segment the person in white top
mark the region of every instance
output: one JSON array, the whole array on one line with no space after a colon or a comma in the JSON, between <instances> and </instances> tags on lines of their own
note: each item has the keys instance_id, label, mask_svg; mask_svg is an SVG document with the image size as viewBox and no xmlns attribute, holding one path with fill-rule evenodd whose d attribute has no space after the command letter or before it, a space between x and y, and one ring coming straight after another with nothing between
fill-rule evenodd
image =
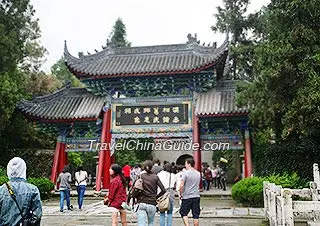
<instances>
[{"instance_id":1,"label":"person in white top","mask_svg":"<svg viewBox=\"0 0 320 226\"><path fill-rule=\"evenodd\" d=\"M168 211L167 212L167 222L166 219L166 212L160 212L160 226L172 226L172 215L174 203L174 188L176 184L176 178L174 174L172 172L172 166L170 163L166 163L168 164L165 164L162 171L157 174L161 182L165 188L170 194L170 207ZM158 194L160 191L161 190L158 190Z\"/></svg>"},{"instance_id":2,"label":"person in white top","mask_svg":"<svg viewBox=\"0 0 320 226\"><path fill-rule=\"evenodd\" d=\"M184 166L180 165L178 165L178 172L175 176L176 180L176 185L178 197L180 197L180 191L179 189L181 185L181 181L184 168ZM179 200L179 204L180 206L182 201L180 198Z\"/></svg>"},{"instance_id":3,"label":"person in white top","mask_svg":"<svg viewBox=\"0 0 320 226\"><path fill-rule=\"evenodd\" d=\"M79 210L82 210L83 202L86 189L87 182L88 176L87 172L83 170L83 167L81 166L79 166L76 173L75 174L75 184L77 188L78 198L78 204Z\"/></svg>"}]
</instances>

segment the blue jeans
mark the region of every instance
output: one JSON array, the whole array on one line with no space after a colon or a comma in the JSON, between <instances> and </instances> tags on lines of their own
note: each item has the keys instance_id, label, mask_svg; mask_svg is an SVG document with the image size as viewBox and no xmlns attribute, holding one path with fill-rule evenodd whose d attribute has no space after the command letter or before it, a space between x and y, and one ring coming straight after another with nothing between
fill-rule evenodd
<instances>
[{"instance_id":1,"label":"blue jeans","mask_svg":"<svg viewBox=\"0 0 320 226\"><path fill-rule=\"evenodd\" d=\"M77 186L78 202L79 209L81 209L83 204L84 197L86 189L86 186L84 185L79 185L81 186Z\"/></svg>"},{"instance_id":2,"label":"blue jeans","mask_svg":"<svg viewBox=\"0 0 320 226\"><path fill-rule=\"evenodd\" d=\"M67 208L70 209L70 189L63 189L65 190L60 190L60 210L63 210L64 208L64 199L66 199Z\"/></svg>"},{"instance_id":3,"label":"blue jeans","mask_svg":"<svg viewBox=\"0 0 320 226\"><path fill-rule=\"evenodd\" d=\"M154 220L156 211L156 207L154 205L142 203L138 203L139 207L137 213L138 222L138 226L154 226Z\"/></svg>"},{"instance_id":4,"label":"blue jeans","mask_svg":"<svg viewBox=\"0 0 320 226\"><path fill-rule=\"evenodd\" d=\"M160 215L160 226L172 226L172 216L174 204L173 202L175 201L171 200L170 201L170 206L169 210L165 212L161 212ZM166 221L166 212L167 214L167 224Z\"/></svg>"}]
</instances>

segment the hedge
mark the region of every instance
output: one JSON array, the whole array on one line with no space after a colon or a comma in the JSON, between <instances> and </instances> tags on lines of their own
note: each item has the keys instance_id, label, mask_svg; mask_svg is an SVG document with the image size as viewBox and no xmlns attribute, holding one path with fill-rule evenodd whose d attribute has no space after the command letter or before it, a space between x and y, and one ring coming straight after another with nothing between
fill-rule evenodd
<instances>
[{"instance_id":1,"label":"hedge","mask_svg":"<svg viewBox=\"0 0 320 226\"><path fill-rule=\"evenodd\" d=\"M41 199L46 199L50 197L51 192L54 188L54 183L49 180L48 178L41 177L39 178L28 178L28 182L38 187L40 193ZM8 178L5 176L0 176L0 185L1 185L8 181Z\"/></svg>"},{"instance_id":2,"label":"hedge","mask_svg":"<svg viewBox=\"0 0 320 226\"><path fill-rule=\"evenodd\" d=\"M287 174L281 175L273 175L265 177L257 177L247 178L243 179L237 183L232 187L232 198L238 203L240 203L245 206L259 207L263 207L263 182L268 181L271 183L275 183L276 185L280 185L285 188L302 188L307 186L306 180L301 179L296 173L290 174L292 175Z\"/></svg>"}]
</instances>

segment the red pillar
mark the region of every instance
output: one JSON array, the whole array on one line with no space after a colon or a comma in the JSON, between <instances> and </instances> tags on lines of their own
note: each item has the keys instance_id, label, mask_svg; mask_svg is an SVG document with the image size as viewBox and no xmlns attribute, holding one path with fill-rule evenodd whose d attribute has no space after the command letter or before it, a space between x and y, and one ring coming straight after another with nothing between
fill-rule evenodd
<instances>
[{"instance_id":1,"label":"red pillar","mask_svg":"<svg viewBox=\"0 0 320 226\"><path fill-rule=\"evenodd\" d=\"M245 177L250 177L252 173L252 164L251 151L251 147L250 134L248 129L246 129L245 132L245 153L244 157L245 163Z\"/></svg>"},{"instance_id":2,"label":"red pillar","mask_svg":"<svg viewBox=\"0 0 320 226\"><path fill-rule=\"evenodd\" d=\"M111 152L110 148L111 140L111 109L108 109L105 114L106 117L105 118L107 124L106 127L106 134L105 141L108 145L107 144L107 149L105 152L104 164L103 171L103 189L107 189L109 188L110 178L110 174L109 170L111 165L114 161L114 154L111 159Z\"/></svg>"},{"instance_id":3,"label":"red pillar","mask_svg":"<svg viewBox=\"0 0 320 226\"><path fill-rule=\"evenodd\" d=\"M107 188L109 186L110 178L109 170L110 166L110 154L109 145L106 145L108 150L100 150L99 154L98 171L96 177L96 192L100 192L101 188L101 181L103 175L103 188ZM101 136L101 144L102 144L108 143L108 139L111 139L111 134L110 129L111 123L110 125L111 117L111 108L110 110L109 108L105 110L103 120ZM105 147L105 145L100 145L100 149L102 148L101 147Z\"/></svg>"},{"instance_id":4,"label":"red pillar","mask_svg":"<svg viewBox=\"0 0 320 226\"><path fill-rule=\"evenodd\" d=\"M56 149L55 151L53 163L51 177L51 181L54 183L56 183L57 178L57 174L59 166L59 160L60 150L61 144L59 140L58 140L56 144Z\"/></svg>"},{"instance_id":5,"label":"red pillar","mask_svg":"<svg viewBox=\"0 0 320 226\"><path fill-rule=\"evenodd\" d=\"M66 164L66 160L67 162L66 157L67 157L66 154L65 150L66 146L66 144L64 143L60 143L60 147L59 162L59 169L58 173L62 172L63 169Z\"/></svg>"},{"instance_id":6,"label":"red pillar","mask_svg":"<svg viewBox=\"0 0 320 226\"><path fill-rule=\"evenodd\" d=\"M194 113L193 122L193 144L196 145L197 145L195 150L193 150L193 157L195 161L195 169L197 169L200 173L201 171L201 151L200 142L199 125L199 119Z\"/></svg>"}]
</instances>

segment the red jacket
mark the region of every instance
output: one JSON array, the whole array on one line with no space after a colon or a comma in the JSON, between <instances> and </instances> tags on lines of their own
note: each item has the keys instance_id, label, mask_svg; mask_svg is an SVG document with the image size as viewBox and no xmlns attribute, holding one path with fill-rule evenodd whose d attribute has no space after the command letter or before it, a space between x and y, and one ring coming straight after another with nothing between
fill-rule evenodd
<instances>
[{"instance_id":1,"label":"red jacket","mask_svg":"<svg viewBox=\"0 0 320 226\"><path fill-rule=\"evenodd\" d=\"M122 183L121 177L118 175L111 180L110 185L109 192L108 196L109 206L112 207L119 209L122 209L121 204L127 200L126 188L125 187Z\"/></svg>"},{"instance_id":2,"label":"red jacket","mask_svg":"<svg viewBox=\"0 0 320 226\"><path fill-rule=\"evenodd\" d=\"M122 169L124 177L130 177L130 175L131 167L129 165L125 165Z\"/></svg>"}]
</instances>

